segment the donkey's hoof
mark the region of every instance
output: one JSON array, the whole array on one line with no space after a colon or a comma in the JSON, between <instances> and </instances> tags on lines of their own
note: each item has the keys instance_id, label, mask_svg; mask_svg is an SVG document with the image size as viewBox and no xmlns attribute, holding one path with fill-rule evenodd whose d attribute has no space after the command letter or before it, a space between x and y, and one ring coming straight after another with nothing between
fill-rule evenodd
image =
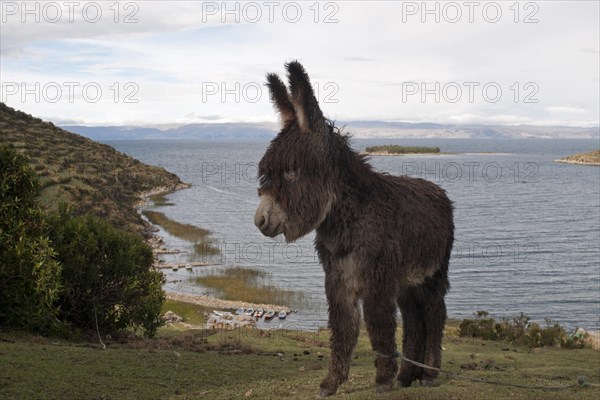
<instances>
[{"instance_id":1,"label":"donkey's hoof","mask_svg":"<svg viewBox=\"0 0 600 400\"><path fill-rule=\"evenodd\" d=\"M328 375L322 382L320 386L320 397L327 397L332 395L336 393L338 386L338 384L336 384L337 380L331 379Z\"/></svg>"},{"instance_id":2,"label":"donkey's hoof","mask_svg":"<svg viewBox=\"0 0 600 400\"><path fill-rule=\"evenodd\" d=\"M401 379L400 376L397 380L399 387L409 387L412 385L413 379Z\"/></svg>"},{"instance_id":3,"label":"donkey's hoof","mask_svg":"<svg viewBox=\"0 0 600 400\"><path fill-rule=\"evenodd\" d=\"M376 385L376 393L379 394L385 393L391 391L393 388L393 383L391 382L387 382L389 383L381 383Z\"/></svg>"},{"instance_id":4,"label":"donkey's hoof","mask_svg":"<svg viewBox=\"0 0 600 400\"><path fill-rule=\"evenodd\" d=\"M336 390L332 390L328 388L321 388L320 391L319 396L322 398L331 396L336 393Z\"/></svg>"},{"instance_id":5,"label":"donkey's hoof","mask_svg":"<svg viewBox=\"0 0 600 400\"><path fill-rule=\"evenodd\" d=\"M421 386L424 387L430 388L435 386L434 380L432 379L425 379L421 380Z\"/></svg>"}]
</instances>

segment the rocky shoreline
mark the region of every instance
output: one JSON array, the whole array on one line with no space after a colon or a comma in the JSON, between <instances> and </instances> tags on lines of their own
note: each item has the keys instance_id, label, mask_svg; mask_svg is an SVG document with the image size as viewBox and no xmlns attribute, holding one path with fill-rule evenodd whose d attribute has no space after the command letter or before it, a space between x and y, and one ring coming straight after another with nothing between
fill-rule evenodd
<instances>
[{"instance_id":1,"label":"rocky shoreline","mask_svg":"<svg viewBox=\"0 0 600 400\"><path fill-rule=\"evenodd\" d=\"M176 254L180 253L180 250L174 249L168 249L162 238L156 234L159 229L154 225L145 219L144 218L146 242L151 248L154 256L154 267L160 269L164 268L159 261L158 255L163 254ZM136 209L141 215L141 209L147 205L151 200L150 198L157 195L166 194L191 187L191 185L186 183L182 183L171 187L159 187L147 192L139 193L138 195L139 199L136 205Z\"/></svg>"},{"instance_id":2,"label":"rocky shoreline","mask_svg":"<svg viewBox=\"0 0 600 400\"><path fill-rule=\"evenodd\" d=\"M235 310L241 307L246 309L251 307L254 308L272 309L278 312L282 310L288 312L292 311L286 306L270 304L260 304L241 301L224 300L205 295L193 295L167 291L166 294L166 299L194 304L213 309ZM147 238L146 242L150 245L154 256L154 268L159 270L172 268L174 265L163 262L159 256L163 254L175 254L180 253L180 250L168 248L165 243L162 237L157 235L158 228L148 222L147 225ZM192 185L184 183L175 187L167 188L168 187L158 188L151 191L140 194L140 200L137 207L138 211L150 202L150 197L188 188ZM202 262L190 262L191 267L201 267L208 266L213 264Z\"/></svg>"},{"instance_id":3,"label":"rocky shoreline","mask_svg":"<svg viewBox=\"0 0 600 400\"><path fill-rule=\"evenodd\" d=\"M141 193L138 194L139 200L136 206L138 210L144 206L147 205L150 200L150 197L163 194L162 195L181 190L186 189L191 187L193 185L186 183L180 183L170 187L157 187L150 191Z\"/></svg>"}]
</instances>

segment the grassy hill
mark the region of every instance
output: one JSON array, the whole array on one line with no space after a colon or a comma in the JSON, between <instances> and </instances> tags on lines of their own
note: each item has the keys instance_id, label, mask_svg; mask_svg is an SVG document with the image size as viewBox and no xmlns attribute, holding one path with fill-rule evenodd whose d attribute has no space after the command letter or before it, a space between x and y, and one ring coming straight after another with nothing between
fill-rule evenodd
<instances>
[{"instance_id":1,"label":"grassy hill","mask_svg":"<svg viewBox=\"0 0 600 400\"><path fill-rule=\"evenodd\" d=\"M185 187L178 177L162 168L148 165L117 151L113 148L72 133L0 103L0 143L12 144L30 158L41 185L40 202L46 209L55 210L61 202L67 202L73 205L77 214L90 213L106 219L115 225L126 230L140 233L144 232L143 221L135 209L140 194L160 189L169 190Z\"/></svg>"}]
</instances>

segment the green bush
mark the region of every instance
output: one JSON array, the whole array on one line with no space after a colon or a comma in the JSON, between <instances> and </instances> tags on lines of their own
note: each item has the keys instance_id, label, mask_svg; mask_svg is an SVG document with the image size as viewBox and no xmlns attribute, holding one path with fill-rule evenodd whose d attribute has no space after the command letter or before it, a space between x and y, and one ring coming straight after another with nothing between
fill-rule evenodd
<instances>
[{"instance_id":1,"label":"green bush","mask_svg":"<svg viewBox=\"0 0 600 400\"><path fill-rule=\"evenodd\" d=\"M0 145L0 326L37 331L43 333L59 332L68 333L72 328L88 331L99 329L105 334L126 330L137 330L151 337L161 323L160 313L164 298L161 273L151 270L153 259L151 250L141 237L117 229L107 222L93 216L73 217L64 204L56 215L47 216L37 203L39 184L27 158L10 145Z\"/></svg>"},{"instance_id":2,"label":"green bush","mask_svg":"<svg viewBox=\"0 0 600 400\"><path fill-rule=\"evenodd\" d=\"M502 341L507 341L516 344L528 346L534 348L547 346L569 348L580 348L584 347L586 334L577 330L571 335L567 336L565 329L555 322L546 318L546 327L541 327L538 323L530 322L530 318L522 312L511 319L504 317L498 322L489 317L489 313L485 311L477 311L474 315L475 319L465 319L460 322L459 327L459 336L464 337L479 338L487 340Z\"/></svg>"},{"instance_id":3,"label":"green bush","mask_svg":"<svg viewBox=\"0 0 600 400\"><path fill-rule=\"evenodd\" d=\"M60 289L60 266L55 259L55 254L45 234L44 213L37 204L38 186L34 171L29 167L27 158L16 151L13 146L0 145L0 326L31 329L37 331L49 331L57 326L58 309L56 303Z\"/></svg>"},{"instance_id":4,"label":"green bush","mask_svg":"<svg viewBox=\"0 0 600 400\"><path fill-rule=\"evenodd\" d=\"M150 247L138 236L118 229L102 219L91 215L80 217L71 216L67 208L63 205L58 213L49 217L50 238L63 267L62 274L64 288L59 300L62 318L67 322L83 330L99 330L103 333L113 333L126 330L141 330L146 336L152 336L161 324L160 313L164 298L162 287L162 274L151 269L153 257Z\"/></svg>"},{"instance_id":5,"label":"green bush","mask_svg":"<svg viewBox=\"0 0 600 400\"><path fill-rule=\"evenodd\" d=\"M475 314L475 319L463 319L459 325L460 336L473 338L478 337L487 340L499 340L498 327L493 317L488 319L489 313L485 311L477 311Z\"/></svg>"}]
</instances>

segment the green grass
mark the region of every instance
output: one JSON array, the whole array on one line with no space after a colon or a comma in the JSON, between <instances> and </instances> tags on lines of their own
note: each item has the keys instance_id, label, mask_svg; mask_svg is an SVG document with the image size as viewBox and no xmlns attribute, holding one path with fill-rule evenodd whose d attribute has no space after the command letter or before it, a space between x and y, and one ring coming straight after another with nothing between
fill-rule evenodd
<instances>
[{"instance_id":1,"label":"green grass","mask_svg":"<svg viewBox=\"0 0 600 400\"><path fill-rule=\"evenodd\" d=\"M440 147L411 146L389 145L381 145L379 146L371 146L366 148L366 153L372 153L383 152L391 154L401 154L424 153L440 153Z\"/></svg>"},{"instance_id":2,"label":"green grass","mask_svg":"<svg viewBox=\"0 0 600 400\"><path fill-rule=\"evenodd\" d=\"M276 286L266 283L269 275L266 272L253 269L238 267L230 267L209 275L196 278L196 283L206 287L218 290L221 298L227 300L236 300L262 304L267 304L284 305L301 309L306 300L303 293L282 289Z\"/></svg>"},{"instance_id":3,"label":"green grass","mask_svg":"<svg viewBox=\"0 0 600 400\"><path fill-rule=\"evenodd\" d=\"M54 399L178 399L308 399L317 397L319 382L325 375L329 358L328 331L313 332L241 330L225 332L203 331L190 334L171 330L157 339L148 340L108 341L108 348L102 351L97 343L75 343L16 333L0 333L0 398L17 400ZM600 360L598 352L590 349L567 350L554 348L531 349L494 342L461 338L448 333L443 345L443 368L457 374L475 378L532 385L568 385L574 383L578 375L586 375L591 382L600 383ZM350 380L342 385L333 399L410 399L414 400L457 399L515 399L519 400L544 399L597 399L600 395L600 388L575 388L562 391L543 391L493 386L440 376L437 388L423 388L417 385L382 395L375 395L373 354L366 333L362 330L350 370Z\"/></svg>"},{"instance_id":4,"label":"green grass","mask_svg":"<svg viewBox=\"0 0 600 400\"><path fill-rule=\"evenodd\" d=\"M212 255L220 253L218 247L212 244L209 236L210 232L209 231L193 225L181 223L168 218L164 213L150 210L143 210L143 215L147 217L150 222L161 227L171 235L178 238L194 243L195 256L206 255Z\"/></svg>"},{"instance_id":5,"label":"green grass","mask_svg":"<svg viewBox=\"0 0 600 400\"><path fill-rule=\"evenodd\" d=\"M185 224L169 219L164 213L156 211L144 210L143 215L147 217L153 224L161 226L164 229L171 235L187 241L194 242L204 239L209 233L209 231L190 224Z\"/></svg>"},{"instance_id":6,"label":"green grass","mask_svg":"<svg viewBox=\"0 0 600 400\"><path fill-rule=\"evenodd\" d=\"M150 196L149 197L149 198L153 203L154 206L161 207L168 206L172 206L175 204L171 202L169 202L166 198L166 196L172 192L163 192L161 193Z\"/></svg>"},{"instance_id":7,"label":"green grass","mask_svg":"<svg viewBox=\"0 0 600 400\"><path fill-rule=\"evenodd\" d=\"M209 255L215 255L220 253L219 248L213 244L209 237L201 241L194 244L193 249L194 247L194 252L191 256L191 261L198 260L204 261L202 260L206 259L202 256Z\"/></svg>"},{"instance_id":8,"label":"green grass","mask_svg":"<svg viewBox=\"0 0 600 400\"><path fill-rule=\"evenodd\" d=\"M184 322L194 325L204 325L206 321L205 313L210 313L212 309L204 307L194 304L170 300L166 299L163 305L161 314L164 315L167 311L171 310L176 314L182 317Z\"/></svg>"}]
</instances>

